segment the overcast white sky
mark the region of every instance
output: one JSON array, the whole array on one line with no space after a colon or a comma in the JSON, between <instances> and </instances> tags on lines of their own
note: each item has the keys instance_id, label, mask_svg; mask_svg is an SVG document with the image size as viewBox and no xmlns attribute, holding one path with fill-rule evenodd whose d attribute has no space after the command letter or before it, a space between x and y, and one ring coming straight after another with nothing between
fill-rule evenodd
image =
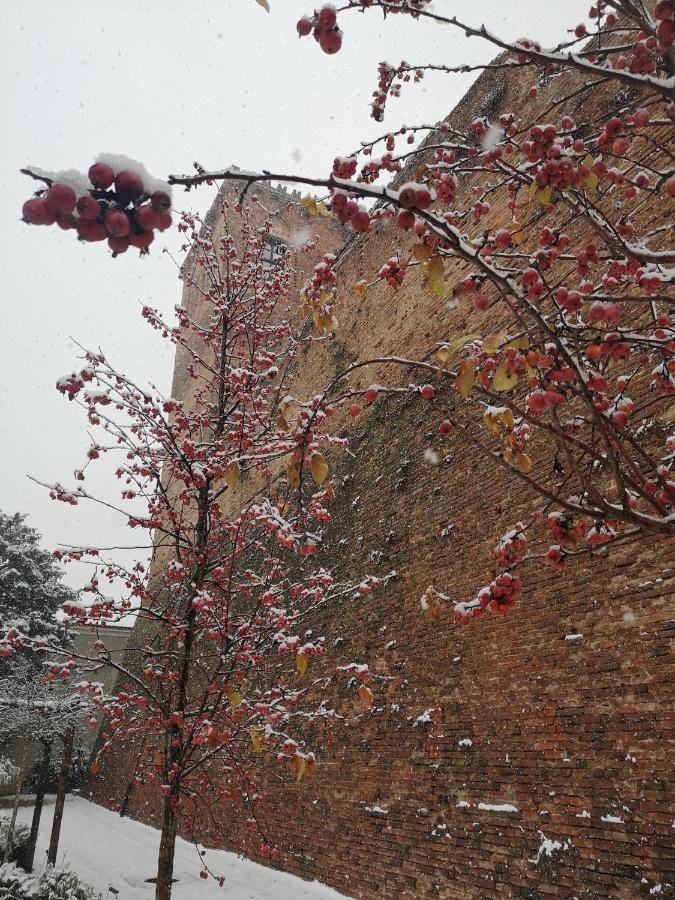
<instances>
[{"instance_id":1,"label":"overcast white sky","mask_svg":"<svg viewBox=\"0 0 675 900\"><path fill-rule=\"evenodd\" d=\"M492 48L449 29L392 16L384 26L378 13L344 15L344 49L332 58L322 53L312 38L297 39L294 21L313 8L311 0L272 0L268 16L253 0L57 0L4 0L0 46L0 118L5 136L0 146L3 189L0 239L2 290L0 313L0 510L26 512L49 550L59 543L133 544L135 535L113 514L84 503L75 508L50 500L46 491L27 480L27 474L69 485L88 447L84 416L55 390L55 379L75 368L77 352L71 337L88 347L101 346L120 369L168 390L173 364L171 349L140 318L140 304L146 302L168 312L179 301L180 287L173 264L161 249L179 244L173 231L158 235L149 258L140 259L135 250L114 261L103 244L81 245L70 232L23 225L20 208L35 186L17 170L28 163L52 170L75 168L85 171L100 151L122 153L142 161L155 176L190 171L193 159L210 168L225 165L326 175L335 155L350 152L360 141L405 123L437 121L450 111L470 84L471 76L434 77L405 88L402 99L391 104L385 125L377 126L367 115L379 60L443 63L488 61ZM584 17L589 0L551 0L546 4L515 0L436 0L435 6L512 39L527 35L550 45ZM175 206L207 211L216 189L203 188L197 193L175 195ZM110 499L117 485L99 464L99 476L88 478L87 489ZM79 587L85 574L71 567L66 580Z\"/></svg>"}]
</instances>

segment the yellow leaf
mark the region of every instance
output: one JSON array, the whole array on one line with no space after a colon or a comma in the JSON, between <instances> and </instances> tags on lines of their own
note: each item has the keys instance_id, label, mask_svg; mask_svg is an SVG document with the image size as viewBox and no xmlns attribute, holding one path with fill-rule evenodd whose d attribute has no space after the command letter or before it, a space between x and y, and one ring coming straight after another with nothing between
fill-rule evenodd
<instances>
[{"instance_id":1,"label":"yellow leaf","mask_svg":"<svg viewBox=\"0 0 675 900\"><path fill-rule=\"evenodd\" d=\"M301 781L303 777L308 777L313 770L315 763L313 754L305 755L298 753L291 759L290 764L292 769L296 777L296 782Z\"/></svg>"},{"instance_id":2,"label":"yellow leaf","mask_svg":"<svg viewBox=\"0 0 675 900\"><path fill-rule=\"evenodd\" d=\"M532 182L528 190L528 194L530 198L530 199L534 199L535 196L538 190L538 186L536 182L537 181L532 181Z\"/></svg>"},{"instance_id":3,"label":"yellow leaf","mask_svg":"<svg viewBox=\"0 0 675 900\"><path fill-rule=\"evenodd\" d=\"M252 746L255 753L262 753L263 749L263 731L261 727L256 725L252 725L249 730Z\"/></svg>"},{"instance_id":4,"label":"yellow leaf","mask_svg":"<svg viewBox=\"0 0 675 900\"><path fill-rule=\"evenodd\" d=\"M374 700L374 694L366 685L362 684L358 690L358 695L362 702L367 706L371 706Z\"/></svg>"},{"instance_id":5,"label":"yellow leaf","mask_svg":"<svg viewBox=\"0 0 675 900\"><path fill-rule=\"evenodd\" d=\"M510 409L507 408L496 411L493 409L487 409L483 417L484 422L487 428L494 434L498 434L501 430L499 425L503 425L507 429L514 428L514 420L513 415Z\"/></svg>"},{"instance_id":6,"label":"yellow leaf","mask_svg":"<svg viewBox=\"0 0 675 900\"><path fill-rule=\"evenodd\" d=\"M591 173L585 180L584 187L591 191L597 190L599 182L599 178L596 174L591 172Z\"/></svg>"},{"instance_id":7,"label":"yellow leaf","mask_svg":"<svg viewBox=\"0 0 675 900\"><path fill-rule=\"evenodd\" d=\"M304 675L307 670L308 666L308 659L306 655L300 650L296 655L295 662L296 666L296 670L300 675Z\"/></svg>"},{"instance_id":8,"label":"yellow leaf","mask_svg":"<svg viewBox=\"0 0 675 900\"><path fill-rule=\"evenodd\" d=\"M443 365L458 349L464 345L480 338L479 333L471 333L460 337L459 337L450 342L442 344L438 350L436 356Z\"/></svg>"},{"instance_id":9,"label":"yellow leaf","mask_svg":"<svg viewBox=\"0 0 675 900\"><path fill-rule=\"evenodd\" d=\"M525 350L530 348L530 343L529 339L526 335L522 335L508 342L506 346L514 349Z\"/></svg>"},{"instance_id":10,"label":"yellow leaf","mask_svg":"<svg viewBox=\"0 0 675 900\"><path fill-rule=\"evenodd\" d=\"M321 454L317 452L312 455L311 462L311 471L312 477L316 485L321 485L325 480L328 474L329 470L328 464Z\"/></svg>"},{"instance_id":11,"label":"yellow leaf","mask_svg":"<svg viewBox=\"0 0 675 900\"><path fill-rule=\"evenodd\" d=\"M281 431L287 431L290 427L288 422L284 416L284 414L280 412L277 418L277 428Z\"/></svg>"},{"instance_id":12,"label":"yellow leaf","mask_svg":"<svg viewBox=\"0 0 675 900\"><path fill-rule=\"evenodd\" d=\"M360 279L354 286L354 291L357 296L363 297L366 293L368 288L368 282L364 279Z\"/></svg>"},{"instance_id":13,"label":"yellow leaf","mask_svg":"<svg viewBox=\"0 0 675 900\"><path fill-rule=\"evenodd\" d=\"M153 763L157 768L161 768L164 762L164 758L163 754L161 750L157 749L154 754L153 759Z\"/></svg>"},{"instance_id":14,"label":"yellow leaf","mask_svg":"<svg viewBox=\"0 0 675 900\"><path fill-rule=\"evenodd\" d=\"M550 185L546 187L541 189L537 194L537 198L542 205L546 205L550 202L552 194L552 189Z\"/></svg>"},{"instance_id":15,"label":"yellow leaf","mask_svg":"<svg viewBox=\"0 0 675 900\"><path fill-rule=\"evenodd\" d=\"M515 454L515 464L518 469L525 474L529 473L532 469L533 463L529 456L523 452L519 452Z\"/></svg>"},{"instance_id":16,"label":"yellow leaf","mask_svg":"<svg viewBox=\"0 0 675 900\"><path fill-rule=\"evenodd\" d=\"M588 169L592 169L594 162L593 158L590 153L587 153L583 160L582 159L582 164L588 168Z\"/></svg>"},{"instance_id":17,"label":"yellow leaf","mask_svg":"<svg viewBox=\"0 0 675 900\"><path fill-rule=\"evenodd\" d=\"M492 355L501 345L504 339L504 333L497 332L486 337L482 342L481 346L483 351L488 355Z\"/></svg>"},{"instance_id":18,"label":"yellow leaf","mask_svg":"<svg viewBox=\"0 0 675 900\"><path fill-rule=\"evenodd\" d=\"M501 392L510 391L515 387L518 381L518 376L508 372L504 364L498 366L493 379L492 385L494 390Z\"/></svg>"},{"instance_id":19,"label":"yellow leaf","mask_svg":"<svg viewBox=\"0 0 675 900\"><path fill-rule=\"evenodd\" d=\"M238 461L235 460L227 465L225 472L225 481L228 487L232 489L236 486L240 478L240 467Z\"/></svg>"},{"instance_id":20,"label":"yellow leaf","mask_svg":"<svg viewBox=\"0 0 675 900\"><path fill-rule=\"evenodd\" d=\"M264 9L269 13L270 12L270 8L268 0L256 0L257 3Z\"/></svg>"},{"instance_id":21,"label":"yellow leaf","mask_svg":"<svg viewBox=\"0 0 675 900\"><path fill-rule=\"evenodd\" d=\"M428 260L431 256L433 252L433 247L427 243L417 243L413 249L413 254L416 259L421 262Z\"/></svg>"},{"instance_id":22,"label":"yellow leaf","mask_svg":"<svg viewBox=\"0 0 675 900\"><path fill-rule=\"evenodd\" d=\"M94 759L96 760L93 760L90 766L90 771L92 774L96 774L100 771L101 765L99 759Z\"/></svg>"},{"instance_id":23,"label":"yellow leaf","mask_svg":"<svg viewBox=\"0 0 675 900\"><path fill-rule=\"evenodd\" d=\"M295 488L300 488L300 477L299 472L297 467L294 463L290 463L287 470L287 478L289 483Z\"/></svg>"},{"instance_id":24,"label":"yellow leaf","mask_svg":"<svg viewBox=\"0 0 675 900\"><path fill-rule=\"evenodd\" d=\"M455 387L462 397L467 398L470 394L474 384L475 376L475 364L470 360L464 360L461 365L459 373L455 381Z\"/></svg>"},{"instance_id":25,"label":"yellow leaf","mask_svg":"<svg viewBox=\"0 0 675 900\"><path fill-rule=\"evenodd\" d=\"M434 256L429 262L427 268L427 277L431 280L442 278L444 271L444 264L443 259L439 256Z\"/></svg>"},{"instance_id":26,"label":"yellow leaf","mask_svg":"<svg viewBox=\"0 0 675 900\"><path fill-rule=\"evenodd\" d=\"M238 691L232 691L229 696L229 701L231 709L236 709L241 705L242 701L242 694Z\"/></svg>"},{"instance_id":27,"label":"yellow leaf","mask_svg":"<svg viewBox=\"0 0 675 900\"><path fill-rule=\"evenodd\" d=\"M300 200L300 204L306 208L310 213L312 215L318 215L318 205L316 199L310 196L306 196Z\"/></svg>"}]
</instances>

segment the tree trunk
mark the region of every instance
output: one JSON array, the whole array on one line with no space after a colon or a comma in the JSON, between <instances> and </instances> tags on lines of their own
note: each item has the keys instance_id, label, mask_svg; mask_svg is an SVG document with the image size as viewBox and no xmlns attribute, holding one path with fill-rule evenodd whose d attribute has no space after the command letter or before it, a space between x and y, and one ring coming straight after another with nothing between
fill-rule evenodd
<instances>
[{"instance_id":1,"label":"tree trunk","mask_svg":"<svg viewBox=\"0 0 675 900\"><path fill-rule=\"evenodd\" d=\"M64 737L63 751L59 776L51 835L47 858L47 863L54 866L56 862L64 804L68 781L74 738L74 726L70 725Z\"/></svg>"},{"instance_id":2,"label":"tree trunk","mask_svg":"<svg viewBox=\"0 0 675 900\"><path fill-rule=\"evenodd\" d=\"M157 866L157 871L155 900L170 900L172 887L175 845L177 824L176 816L173 807L173 795L169 795L164 798L163 820Z\"/></svg>"},{"instance_id":3,"label":"tree trunk","mask_svg":"<svg viewBox=\"0 0 675 900\"><path fill-rule=\"evenodd\" d=\"M20 794L25 778L30 750L32 745L32 737L27 737L24 745L24 749L20 765L16 786L12 814L7 832L7 836L3 862L8 864L11 855L13 838L20 799Z\"/></svg>"},{"instance_id":4,"label":"tree trunk","mask_svg":"<svg viewBox=\"0 0 675 900\"><path fill-rule=\"evenodd\" d=\"M51 757L52 740L43 740L43 752L39 774L30 835L23 860L23 868L28 872L32 871L45 793L49 776L49 769Z\"/></svg>"}]
</instances>

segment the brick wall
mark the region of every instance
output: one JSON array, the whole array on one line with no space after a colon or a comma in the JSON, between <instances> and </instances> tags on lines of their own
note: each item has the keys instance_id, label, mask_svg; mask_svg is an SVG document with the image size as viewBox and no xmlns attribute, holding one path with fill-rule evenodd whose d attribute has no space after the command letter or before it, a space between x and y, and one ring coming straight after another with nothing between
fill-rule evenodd
<instances>
[{"instance_id":1,"label":"brick wall","mask_svg":"<svg viewBox=\"0 0 675 900\"><path fill-rule=\"evenodd\" d=\"M384 677L371 709L360 710L354 691L344 686L330 699L340 714L362 713L357 721L337 727L335 742L319 731L306 735L317 749L318 764L311 778L298 784L270 779L261 823L281 852L276 864L299 875L324 881L350 896L371 898L466 897L637 897L674 881L672 665L674 557L672 542L655 539L617 550L608 561L529 573L518 608L502 620L485 617L463 632L455 627L449 610L436 622L421 615L419 597L430 582L453 597L467 597L490 578L493 538L541 504L521 486L455 441L439 443L437 426L453 397L440 387L431 416L419 399L380 399L354 422L336 421L350 438L352 453L331 460L339 490L323 550L342 575L398 573L383 590L323 611L313 628L328 637L331 664L360 661ZM306 393L356 358L402 351L414 358L445 335L495 327L482 313L447 310L412 271L400 292L378 285L361 298L351 289L358 278L371 277L397 247L407 248L409 239L388 225L352 242L340 265L339 329L336 338L312 346L298 371L297 394ZM454 124L523 105L531 77L485 73L451 116ZM92 787L98 800L111 803L129 763L119 752ZM259 844L228 809L222 813L231 837L255 857ZM543 89L537 102L545 105L579 85L567 75ZM131 813L156 822L152 798L139 791L131 797ZM612 99L581 94L560 111L574 114ZM439 453L439 465L429 465L423 453L430 446ZM362 376L362 386L385 376L372 369Z\"/></svg>"}]
</instances>

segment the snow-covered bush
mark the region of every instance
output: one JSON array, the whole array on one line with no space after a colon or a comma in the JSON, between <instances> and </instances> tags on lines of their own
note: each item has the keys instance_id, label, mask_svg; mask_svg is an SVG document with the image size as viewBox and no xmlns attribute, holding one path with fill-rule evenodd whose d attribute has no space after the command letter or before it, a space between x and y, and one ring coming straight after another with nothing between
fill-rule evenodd
<instances>
[{"instance_id":1,"label":"snow-covered bush","mask_svg":"<svg viewBox=\"0 0 675 900\"><path fill-rule=\"evenodd\" d=\"M0 788L12 782L17 776L19 771L17 766L8 758L0 754Z\"/></svg>"},{"instance_id":2,"label":"snow-covered bush","mask_svg":"<svg viewBox=\"0 0 675 900\"><path fill-rule=\"evenodd\" d=\"M100 900L100 895L87 885L80 881L77 875L65 867L54 868L50 867L41 875L29 874L15 864L11 863L0 866L0 900L50 900Z\"/></svg>"},{"instance_id":3,"label":"snow-covered bush","mask_svg":"<svg viewBox=\"0 0 675 900\"><path fill-rule=\"evenodd\" d=\"M29 832L28 826L20 822L16 822L12 837L12 848L11 859L15 859L19 857L24 845L28 842ZM3 858L7 842L8 828L10 819L5 816L0 817L0 859Z\"/></svg>"}]
</instances>

